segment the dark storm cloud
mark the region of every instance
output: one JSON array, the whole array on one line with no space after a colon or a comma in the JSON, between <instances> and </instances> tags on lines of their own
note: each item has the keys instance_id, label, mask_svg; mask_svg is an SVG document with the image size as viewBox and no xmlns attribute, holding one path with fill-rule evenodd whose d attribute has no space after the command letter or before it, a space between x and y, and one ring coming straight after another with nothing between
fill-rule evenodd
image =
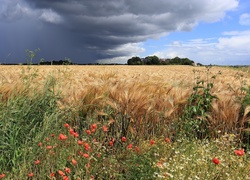
<instances>
[{"instance_id":1,"label":"dark storm cloud","mask_svg":"<svg viewBox=\"0 0 250 180\"><path fill-rule=\"evenodd\" d=\"M144 50L140 47L140 43L152 38L158 38L171 32L176 31L191 31L194 26L201 20L206 21L214 21L222 18L225 11L232 8L237 5L235 0L229 0L231 4L230 6L228 0L215 1L213 5L210 0L206 0L202 1L198 0L177 0L173 1L159 0L155 1L149 0L61 0L24 0L20 1L16 0L11 1L3 0L4 8L0 9L0 29L3 33L0 34L0 38L10 41L17 35L21 36L22 46L16 47L18 49L23 48L23 50L27 48L41 48L41 52L45 58L59 58L68 57L72 58L74 62L93 62L98 59L113 58L138 54ZM16 28L20 23L22 24L18 32L10 34L9 28ZM6 21L12 21L12 27ZM212 8L216 6L217 4L220 8ZM3 49L0 53L4 54ZM11 46L9 44L6 48Z\"/></svg>"}]
</instances>

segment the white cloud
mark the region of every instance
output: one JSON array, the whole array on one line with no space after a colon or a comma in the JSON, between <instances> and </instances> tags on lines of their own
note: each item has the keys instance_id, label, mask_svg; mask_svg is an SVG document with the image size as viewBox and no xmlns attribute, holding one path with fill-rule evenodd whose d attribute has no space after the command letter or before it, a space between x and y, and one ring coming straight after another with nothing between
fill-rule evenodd
<instances>
[{"instance_id":1,"label":"white cloud","mask_svg":"<svg viewBox=\"0 0 250 180\"><path fill-rule=\"evenodd\" d=\"M208 1L202 1L200 2L205 3L201 7L203 10L204 14L201 15L201 18L198 19L208 22L215 22L220 20L224 18L226 11L234 10L234 9L238 7L239 1L237 0L210 0Z\"/></svg>"},{"instance_id":2,"label":"white cloud","mask_svg":"<svg viewBox=\"0 0 250 180\"><path fill-rule=\"evenodd\" d=\"M240 16L239 24L241 25L245 25L249 26L250 24L250 14L249 13L245 13Z\"/></svg>"},{"instance_id":3,"label":"white cloud","mask_svg":"<svg viewBox=\"0 0 250 180\"><path fill-rule=\"evenodd\" d=\"M119 54L135 55L139 55L139 54L144 52L145 50L145 49L141 47L142 43L127 43L129 44L125 44L118 47L106 50L106 53L110 55Z\"/></svg>"},{"instance_id":4,"label":"white cloud","mask_svg":"<svg viewBox=\"0 0 250 180\"><path fill-rule=\"evenodd\" d=\"M166 49L162 51L156 52L155 55L164 58L172 58L176 56L182 57L186 57L198 62L205 64L213 64L230 65L249 64L250 60L250 31L233 31L229 32L224 32L223 35L227 35L219 38L197 39L192 39L188 41L182 41L178 43L182 45L177 47L175 42L168 44Z\"/></svg>"}]
</instances>

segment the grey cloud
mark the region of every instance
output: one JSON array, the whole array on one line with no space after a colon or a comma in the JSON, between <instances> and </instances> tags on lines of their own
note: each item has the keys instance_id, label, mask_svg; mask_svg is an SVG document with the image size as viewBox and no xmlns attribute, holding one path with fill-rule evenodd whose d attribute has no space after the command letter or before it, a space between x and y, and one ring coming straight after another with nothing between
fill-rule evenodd
<instances>
[{"instance_id":1,"label":"grey cloud","mask_svg":"<svg viewBox=\"0 0 250 180\"><path fill-rule=\"evenodd\" d=\"M176 31L191 31L194 26L201 20L208 21L211 19L220 19L224 11L234 8L227 5L229 0L223 0L213 3L220 5L221 9L207 9L213 5L210 0L206 0L202 1L198 0L177 0L173 1L159 0L155 1L149 0L62 0L30 0L10 1L4 0L5 9L0 12L1 20L6 16L12 19L19 19L19 23L23 21L27 29L22 27L18 33L25 32L29 27L29 32L36 41L24 41L22 47L28 47L41 48L41 54L43 53L45 58L60 58L63 56L71 57L74 62L93 62L99 59L112 58L123 56L127 53L127 55L134 55L141 52L141 48L131 48L125 49L133 42L133 47L138 43L143 42L151 38L158 38L171 32ZM8 33L8 28L5 23L0 23L0 30L5 31L8 37L12 35ZM9 40L6 36L2 34L2 38ZM230 0L230 2L238 2L235 0ZM17 24L11 28L17 27ZM27 32L22 34L26 36Z\"/></svg>"}]
</instances>

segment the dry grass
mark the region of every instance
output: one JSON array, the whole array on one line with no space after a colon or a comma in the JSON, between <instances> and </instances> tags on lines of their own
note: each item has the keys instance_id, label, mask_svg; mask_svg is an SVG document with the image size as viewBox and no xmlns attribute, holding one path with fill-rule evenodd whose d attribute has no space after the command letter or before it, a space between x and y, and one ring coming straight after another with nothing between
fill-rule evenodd
<instances>
[{"instance_id":1,"label":"dry grass","mask_svg":"<svg viewBox=\"0 0 250 180\"><path fill-rule=\"evenodd\" d=\"M115 121L115 115L119 115L125 117L134 124L130 131L138 131L142 135L146 133L154 134L156 130L160 128L164 131L163 124L168 124L179 117L195 83L195 77L200 76L201 79L208 79L205 67L177 66L35 66L30 69L24 66L0 66L0 89L3 99L7 100L12 92L16 93L21 92L22 86L25 84L24 77L28 79L32 84L31 91L47 82L47 79L53 77L56 82L54 90L61 93L62 98L59 103L63 107L71 107L77 105L81 107L82 111L88 113L93 111L103 115L103 108L110 106L114 115L107 117ZM218 96L219 100L212 103L212 113L209 117L209 122L212 129L224 131L234 131L242 125L242 119L239 119L240 104L235 101L235 97L242 95L240 89L242 85L242 81L249 85L250 81L248 72L237 71L233 69L218 67L211 68L209 77L216 74L220 71L222 75L217 76L214 82L214 88L212 92L214 95ZM242 75L240 79L235 77L237 73ZM229 84L234 91L230 90ZM141 126L146 125L146 127Z\"/></svg>"}]
</instances>

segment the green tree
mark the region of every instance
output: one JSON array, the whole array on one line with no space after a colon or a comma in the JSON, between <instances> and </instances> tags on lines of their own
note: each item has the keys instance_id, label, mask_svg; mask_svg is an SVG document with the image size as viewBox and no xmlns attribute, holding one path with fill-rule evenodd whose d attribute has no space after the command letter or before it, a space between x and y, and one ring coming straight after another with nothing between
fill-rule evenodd
<instances>
[{"instance_id":1,"label":"green tree","mask_svg":"<svg viewBox=\"0 0 250 180\"><path fill-rule=\"evenodd\" d=\"M146 59L146 64L149 65L159 65L160 64L160 60L157 56L153 55L155 56L148 56L144 59Z\"/></svg>"},{"instance_id":2,"label":"green tree","mask_svg":"<svg viewBox=\"0 0 250 180\"><path fill-rule=\"evenodd\" d=\"M140 57L133 57L129 59L128 58L127 64L130 65L139 65L143 64Z\"/></svg>"}]
</instances>

